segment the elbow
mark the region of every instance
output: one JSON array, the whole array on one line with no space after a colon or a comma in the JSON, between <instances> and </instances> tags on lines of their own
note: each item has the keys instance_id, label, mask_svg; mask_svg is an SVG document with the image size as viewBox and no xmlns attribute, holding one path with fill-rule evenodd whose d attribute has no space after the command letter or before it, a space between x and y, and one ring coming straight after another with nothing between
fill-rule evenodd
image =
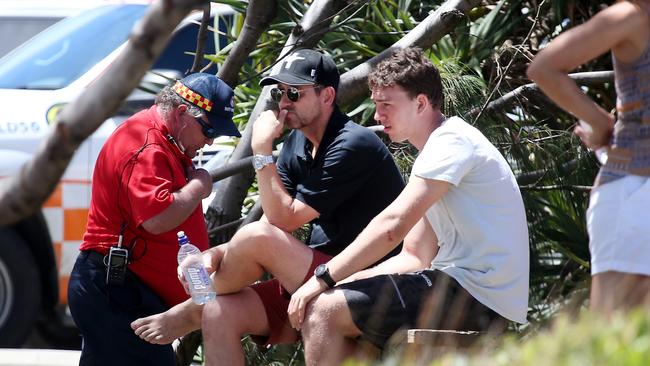
<instances>
[{"instance_id":1,"label":"elbow","mask_svg":"<svg viewBox=\"0 0 650 366\"><path fill-rule=\"evenodd\" d=\"M559 76L568 72L566 68L556 63L550 61L548 57L541 57L537 56L530 64L527 68L526 73L527 77L539 86L549 86L551 82L556 82Z\"/></svg>"},{"instance_id":2,"label":"elbow","mask_svg":"<svg viewBox=\"0 0 650 366\"><path fill-rule=\"evenodd\" d=\"M537 81L541 78L541 74L543 73L540 66L536 59L531 62L527 68L526 73L527 77L531 80L533 81Z\"/></svg>"},{"instance_id":3,"label":"elbow","mask_svg":"<svg viewBox=\"0 0 650 366\"><path fill-rule=\"evenodd\" d=\"M157 224L156 220L151 219L142 223L142 228L152 235L158 235L163 233L169 230L169 229L163 227L158 222Z\"/></svg>"},{"instance_id":4,"label":"elbow","mask_svg":"<svg viewBox=\"0 0 650 366\"><path fill-rule=\"evenodd\" d=\"M300 227L302 225L295 225L290 218L291 217L281 218L274 218L266 216L269 223L270 224L286 232L290 233L294 231Z\"/></svg>"}]
</instances>

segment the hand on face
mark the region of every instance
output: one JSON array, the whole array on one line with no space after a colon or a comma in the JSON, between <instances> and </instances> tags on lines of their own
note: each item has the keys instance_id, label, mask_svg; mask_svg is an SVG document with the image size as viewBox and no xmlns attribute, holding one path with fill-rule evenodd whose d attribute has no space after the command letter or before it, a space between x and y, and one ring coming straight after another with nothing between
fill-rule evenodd
<instances>
[{"instance_id":1,"label":"hand on face","mask_svg":"<svg viewBox=\"0 0 650 366\"><path fill-rule=\"evenodd\" d=\"M277 115L275 111L268 110L261 113L254 123L252 133L251 146L254 153L271 154L273 149L273 141L280 136L284 127L284 123L287 112L286 110L281 110Z\"/></svg>"}]
</instances>

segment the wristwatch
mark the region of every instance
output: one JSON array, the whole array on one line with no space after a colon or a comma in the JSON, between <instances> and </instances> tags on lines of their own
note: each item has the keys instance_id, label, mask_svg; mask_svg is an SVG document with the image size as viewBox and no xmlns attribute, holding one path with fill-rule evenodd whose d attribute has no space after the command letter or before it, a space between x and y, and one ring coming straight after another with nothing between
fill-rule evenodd
<instances>
[{"instance_id":1,"label":"wristwatch","mask_svg":"<svg viewBox=\"0 0 650 366\"><path fill-rule=\"evenodd\" d=\"M322 280L330 289L334 287L336 283L331 276L329 272L329 270L326 264L320 264L315 268L314 272L314 276L318 279Z\"/></svg>"},{"instance_id":2,"label":"wristwatch","mask_svg":"<svg viewBox=\"0 0 650 366\"><path fill-rule=\"evenodd\" d=\"M261 169L265 167L265 166L269 164L274 163L274 160L272 155L268 155L256 154L253 156L252 163L253 166L256 171Z\"/></svg>"}]
</instances>

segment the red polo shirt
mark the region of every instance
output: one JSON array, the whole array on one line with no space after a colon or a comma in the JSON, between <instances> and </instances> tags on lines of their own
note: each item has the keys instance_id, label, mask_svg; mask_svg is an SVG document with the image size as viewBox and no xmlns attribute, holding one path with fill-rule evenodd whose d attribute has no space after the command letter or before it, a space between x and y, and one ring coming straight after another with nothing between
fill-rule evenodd
<instances>
[{"instance_id":1,"label":"red polo shirt","mask_svg":"<svg viewBox=\"0 0 650 366\"><path fill-rule=\"evenodd\" d=\"M126 223L123 244L131 249L129 269L133 272L171 307L187 299L187 295L178 280L176 271L178 246L176 232L183 230L194 245L203 250L208 249L208 238L201 205L197 207L187 220L168 232L158 235L153 235L142 228L142 223L165 210L174 200L173 194L187 183L185 170L192 165L192 161L182 153L175 143L170 142L168 130L154 106L136 114L120 125L104 144L95 166L87 228L80 250L92 250L105 254L116 242L122 223Z\"/></svg>"}]
</instances>

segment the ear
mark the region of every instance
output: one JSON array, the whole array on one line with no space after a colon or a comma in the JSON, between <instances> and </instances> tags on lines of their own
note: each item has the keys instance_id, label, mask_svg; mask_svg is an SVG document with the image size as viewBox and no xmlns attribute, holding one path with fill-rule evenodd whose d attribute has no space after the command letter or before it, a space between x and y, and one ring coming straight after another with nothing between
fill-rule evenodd
<instances>
[{"instance_id":1,"label":"ear","mask_svg":"<svg viewBox=\"0 0 650 366\"><path fill-rule=\"evenodd\" d=\"M185 113L187 110L187 105L183 104L179 104L177 108L180 113Z\"/></svg>"},{"instance_id":2,"label":"ear","mask_svg":"<svg viewBox=\"0 0 650 366\"><path fill-rule=\"evenodd\" d=\"M428 99L426 95L422 94L418 94L416 97L417 109L418 113L422 113L430 104Z\"/></svg>"},{"instance_id":3,"label":"ear","mask_svg":"<svg viewBox=\"0 0 650 366\"><path fill-rule=\"evenodd\" d=\"M329 105L335 105L336 93L333 87L329 86L322 88L321 94L322 93L324 93L324 102Z\"/></svg>"}]
</instances>

